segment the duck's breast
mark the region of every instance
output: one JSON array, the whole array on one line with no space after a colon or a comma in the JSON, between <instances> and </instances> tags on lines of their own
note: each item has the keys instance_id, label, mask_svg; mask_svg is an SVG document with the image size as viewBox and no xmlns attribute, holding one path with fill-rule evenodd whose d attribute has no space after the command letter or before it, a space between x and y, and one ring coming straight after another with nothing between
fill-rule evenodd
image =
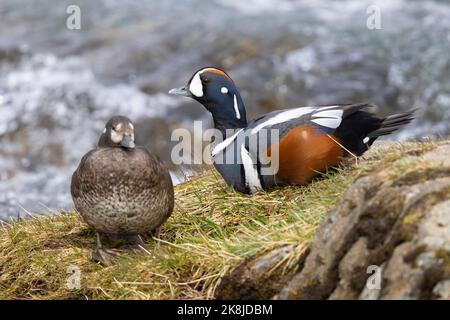
<instances>
[{"instance_id":1,"label":"duck's breast","mask_svg":"<svg viewBox=\"0 0 450 320\"><path fill-rule=\"evenodd\" d=\"M140 233L153 230L165 221L173 210L173 187L168 171L159 159L143 148L138 148L131 150L127 150L119 148L99 148L87 154L82 160L72 179L72 194L76 208L87 222L100 231L111 233Z\"/></svg>"}]
</instances>

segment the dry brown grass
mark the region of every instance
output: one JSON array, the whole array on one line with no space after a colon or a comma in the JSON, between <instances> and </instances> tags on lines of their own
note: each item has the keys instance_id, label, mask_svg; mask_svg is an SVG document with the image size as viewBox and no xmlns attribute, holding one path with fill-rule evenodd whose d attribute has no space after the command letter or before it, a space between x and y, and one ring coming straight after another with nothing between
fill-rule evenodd
<instances>
[{"instance_id":1,"label":"dry brown grass","mask_svg":"<svg viewBox=\"0 0 450 320\"><path fill-rule=\"evenodd\" d=\"M327 173L307 186L277 189L252 196L242 195L227 187L214 171L176 187L176 207L173 215L163 227L160 249L156 248L154 239L147 238L149 252L145 256L126 251L115 266L104 267L89 260L89 251L95 248L95 238L93 230L84 223L75 211L52 216L37 217L23 221L9 223L0 229L0 298L7 299L203 299L212 298L221 276L228 273L245 258L287 244L294 244L298 249L278 266L288 271L296 267L297 258L308 246L317 228L348 187L357 177L382 168L410 154L433 148L436 144L428 143L387 144L372 149L356 167L352 161L335 172ZM76 290L66 289L67 269L71 264L81 269L81 288Z\"/></svg>"}]
</instances>

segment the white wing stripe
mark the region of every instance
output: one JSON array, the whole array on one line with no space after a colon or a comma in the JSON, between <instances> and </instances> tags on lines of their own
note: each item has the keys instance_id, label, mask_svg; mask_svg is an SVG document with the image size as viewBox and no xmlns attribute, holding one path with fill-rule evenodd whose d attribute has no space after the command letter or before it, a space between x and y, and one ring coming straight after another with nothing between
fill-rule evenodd
<instances>
[{"instance_id":1,"label":"white wing stripe","mask_svg":"<svg viewBox=\"0 0 450 320\"><path fill-rule=\"evenodd\" d=\"M322 108L317 110L318 111L314 113L313 112L311 121L322 126L330 128L335 129L340 125L342 121L343 111L342 109L336 109Z\"/></svg>"},{"instance_id":2,"label":"white wing stripe","mask_svg":"<svg viewBox=\"0 0 450 320\"><path fill-rule=\"evenodd\" d=\"M303 107L301 108L291 109L280 113L276 115L262 123L258 125L251 130L251 134L255 134L256 133L265 127L270 126L288 121L302 116L310 113L314 111L316 109L313 107Z\"/></svg>"},{"instance_id":3,"label":"white wing stripe","mask_svg":"<svg viewBox=\"0 0 450 320\"><path fill-rule=\"evenodd\" d=\"M312 113L312 121L320 125L325 126L331 128L337 128L340 124L342 120L343 110L338 106L330 106L326 107L304 107L293 109L287 110L283 112L278 114L253 128L250 134L254 134L266 127L285 122Z\"/></svg>"},{"instance_id":4,"label":"white wing stripe","mask_svg":"<svg viewBox=\"0 0 450 320\"><path fill-rule=\"evenodd\" d=\"M317 112L313 113L312 117L315 118L325 117L326 118L336 118L341 119L343 114L343 110L327 110L323 111L319 109Z\"/></svg>"},{"instance_id":5,"label":"white wing stripe","mask_svg":"<svg viewBox=\"0 0 450 320\"><path fill-rule=\"evenodd\" d=\"M340 106L333 105L335 106L330 106L318 107L318 111L320 112L324 110L334 109L335 108L340 108Z\"/></svg>"},{"instance_id":6,"label":"white wing stripe","mask_svg":"<svg viewBox=\"0 0 450 320\"><path fill-rule=\"evenodd\" d=\"M335 129L340 125L341 121L341 119L339 118L314 118L316 119L312 119L311 121L322 126Z\"/></svg>"}]
</instances>

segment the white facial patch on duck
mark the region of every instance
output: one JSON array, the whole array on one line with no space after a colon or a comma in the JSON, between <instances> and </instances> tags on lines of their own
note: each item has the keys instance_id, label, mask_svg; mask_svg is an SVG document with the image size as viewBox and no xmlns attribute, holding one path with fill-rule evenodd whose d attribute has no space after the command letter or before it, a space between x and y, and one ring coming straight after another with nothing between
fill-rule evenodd
<instances>
[{"instance_id":1,"label":"white facial patch on duck","mask_svg":"<svg viewBox=\"0 0 450 320\"><path fill-rule=\"evenodd\" d=\"M237 120L238 119L240 119L241 118L238 105L236 95L234 95L233 104L234 102L234 108Z\"/></svg>"},{"instance_id":2,"label":"white facial patch on duck","mask_svg":"<svg viewBox=\"0 0 450 320\"><path fill-rule=\"evenodd\" d=\"M259 178L258 175L257 169L256 169L252 159L248 151L245 147L245 145L241 145L241 158L244 169L245 177L245 182L248 187L249 187L250 191L250 193L254 193L262 189L262 186Z\"/></svg>"},{"instance_id":3,"label":"white facial patch on duck","mask_svg":"<svg viewBox=\"0 0 450 320\"><path fill-rule=\"evenodd\" d=\"M223 94L227 94L228 93L228 89L226 87L222 87L221 89L221 93Z\"/></svg>"},{"instance_id":4,"label":"white facial patch on duck","mask_svg":"<svg viewBox=\"0 0 450 320\"><path fill-rule=\"evenodd\" d=\"M363 144L364 142L365 144L369 142L370 138L369 137L365 137L363 140Z\"/></svg>"},{"instance_id":5,"label":"white facial patch on duck","mask_svg":"<svg viewBox=\"0 0 450 320\"><path fill-rule=\"evenodd\" d=\"M200 75L203 71L200 71L196 73L192 79L190 84L189 85L189 91L194 95L198 97L202 97L203 95L203 85L201 80Z\"/></svg>"},{"instance_id":6,"label":"white facial patch on duck","mask_svg":"<svg viewBox=\"0 0 450 320\"><path fill-rule=\"evenodd\" d=\"M120 143L122 141L123 137L123 136L124 135L120 134L113 129L111 129L111 133L110 135L111 141L113 141L115 143Z\"/></svg>"}]
</instances>

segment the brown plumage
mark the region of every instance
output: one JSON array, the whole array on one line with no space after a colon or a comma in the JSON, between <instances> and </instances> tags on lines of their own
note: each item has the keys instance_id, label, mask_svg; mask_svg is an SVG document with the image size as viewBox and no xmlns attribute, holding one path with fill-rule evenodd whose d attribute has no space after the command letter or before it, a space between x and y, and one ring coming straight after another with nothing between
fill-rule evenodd
<instances>
[{"instance_id":1,"label":"brown plumage","mask_svg":"<svg viewBox=\"0 0 450 320\"><path fill-rule=\"evenodd\" d=\"M159 159L143 148L128 149L106 147L93 150L83 157L78 168L73 175L71 189L75 206L87 223L95 228L99 232L111 234L142 234L155 230L166 221L173 209L173 189L171 180L167 170Z\"/></svg>"},{"instance_id":2,"label":"brown plumage","mask_svg":"<svg viewBox=\"0 0 450 320\"><path fill-rule=\"evenodd\" d=\"M134 133L131 121L124 117L113 117L108 123L97 148L88 152L81 160L79 166L72 176L71 191L75 207L87 224L91 225L98 233L110 235L135 236L151 232L158 232L159 228L169 217L173 211L174 201L173 185L168 171L160 159L144 148L134 146ZM104 257L104 252L99 252L100 257ZM101 249L100 238L97 248Z\"/></svg>"},{"instance_id":3,"label":"brown plumage","mask_svg":"<svg viewBox=\"0 0 450 320\"><path fill-rule=\"evenodd\" d=\"M295 185L296 184L302 185L308 183L317 173L325 170L337 164L343 155L343 149L338 145L336 137L331 138L327 135L321 133L311 125L304 125L293 128L285 134L278 144L272 146L271 148L278 148L279 156L279 169L276 175L277 179L289 184Z\"/></svg>"}]
</instances>

